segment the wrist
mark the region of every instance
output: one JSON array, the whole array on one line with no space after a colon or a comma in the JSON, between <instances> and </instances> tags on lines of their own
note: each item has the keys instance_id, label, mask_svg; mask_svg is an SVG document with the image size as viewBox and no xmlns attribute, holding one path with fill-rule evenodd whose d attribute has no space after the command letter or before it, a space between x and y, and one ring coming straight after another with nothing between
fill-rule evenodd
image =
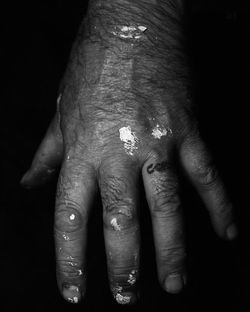
<instances>
[{"instance_id":1,"label":"wrist","mask_svg":"<svg viewBox=\"0 0 250 312\"><path fill-rule=\"evenodd\" d=\"M100 76L108 80L105 86L110 86L112 80L117 79L120 88L128 84L122 80L127 79L131 80L130 84L137 90L145 90L146 94L151 89L165 89L166 87L176 89L176 85L185 85L188 78L185 49L182 44L182 17L178 8L177 0L165 0L160 1L146 0L90 0L88 12L84 23L84 27L80 28L75 51L73 54L78 53L78 58L84 55L88 60L89 66L95 68L89 74L90 78L101 69ZM175 5L170 6L170 2L174 2Z\"/></svg>"},{"instance_id":2,"label":"wrist","mask_svg":"<svg viewBox=\"0 0 250 312\"><path fill-rule=\"evenodd\" d=\"M87 18L88 16L89 36L104 39L110 41L114 40L115 38L125 42L126 39L135 39L144 39L145 44L152 45L157 43L157 45L162 44L161 39L168 37L168 40L177 41L182 33L181 25L182 17L180 6L178 0L161 0L159 1L153 0L90 0Z\"/></svg>"},{"instance_id":3,"label":"wrist","mask_svg":"<svg viewBox=\"0 0 250 312\"><path fill-rule=\"evenodd\" d=\"M90 0L86 23L85 38L91 42L98 42L103 45L106 49L115 49L119 55L127 58L138 57L141 59L141 63L150 67L150 64L177 64L182 61L185 56L183 41L182 16L180 4L183 0L124 0Z\"/></svg>"}]
</instances>

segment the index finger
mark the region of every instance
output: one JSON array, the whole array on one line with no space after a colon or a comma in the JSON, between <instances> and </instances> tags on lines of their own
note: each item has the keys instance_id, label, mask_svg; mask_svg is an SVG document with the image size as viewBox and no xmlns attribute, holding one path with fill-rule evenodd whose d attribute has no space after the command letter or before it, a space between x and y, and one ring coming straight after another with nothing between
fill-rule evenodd
<instances>
[{"instance_id":1,"label":"index finger","mask_svg":"<svg viewBox=\"0 0 250 312\"><path fill-rule=\"evenodd\" d=\"M84 295L86 282L85 261L85 255L87 231L87 223L89 212L91 208L96 190L95 177L92 169L88 166L84 164L76 165L75 161L65 161L62 167L58 183L55 214L55 224L54 229L56 250L57 272L57 279L59 288L64 298L70 302L77 303L81 300Z\"/></svg>"}]
</instances>

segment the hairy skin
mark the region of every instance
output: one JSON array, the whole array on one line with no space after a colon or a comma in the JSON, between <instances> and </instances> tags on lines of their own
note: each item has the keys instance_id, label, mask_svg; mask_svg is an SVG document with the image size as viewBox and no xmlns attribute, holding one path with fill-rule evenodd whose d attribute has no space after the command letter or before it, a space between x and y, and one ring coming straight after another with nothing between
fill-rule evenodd
<instances>
[{"instance_id":1,"label":"hairy skin","mask_svg":"<svg viewBox=\"0 0 250 312\"><path fill-rule=\"evenodd\" d=\"M232 239L236 234L236 228L233 223L232 208L217 170L207 149L200 137L197 123L192 113L192 103L189 97L191 83L189 77L182 31L182 2L171 0L139 0L135 1L123 0L90 0L88 13L81 26L72 51L67 69L59 90L56 115L44 139L35 156L31 168L22 179L23 185L32 186L40 184L52 175L48 173L62 163L57 189L55 219L55 236L57 259L57 273L59 289L69 302L76 303L84 296L86 279L85 264L85 255L88 215L99 187L103 205L104 232L110 285L115 299L121 304L129 304L136 301L137 281L139 274L140 239L139 224L137 216L139 176L142 174L147 201L152 217L159 280L163 288L171 294L181 291L186 281L185 262L185 247L178 177L174 166L178 161L204 201L210 214L215 231L223 238Z\"/></svg>"}]
</instances>

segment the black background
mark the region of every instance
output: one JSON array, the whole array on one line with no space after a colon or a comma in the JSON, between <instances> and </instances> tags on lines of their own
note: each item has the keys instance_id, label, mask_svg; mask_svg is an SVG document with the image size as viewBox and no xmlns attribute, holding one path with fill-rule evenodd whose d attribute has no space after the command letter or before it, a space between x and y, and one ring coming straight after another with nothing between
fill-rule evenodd
<instances>
[{"instance_id":1,"label":"black background","mask_svg":"<svg viewBox=\"0 0 250 312\"><path fill-rule=\"evenodd\" d=\"M28 191L21 188L19 184L21 177L30 165L33 155L55 111L58 86L66 65L72 42L87 6L87 1L49 1L35 0L31 2L19 1L11 1L6 5L1 4L1 74L3 79L1 95L1 172L2 188L0 215L0 256L0 300L1 311L16 311L22 308L33 311L46 311L46 309L56 309L60 311L127 310L115 304L109 292L106 272L102 232L100 199L98 199L89 227L89 248L88 252L89 280L86 300L79 306L72 306L61 298L56 285L53 238L53 216L56 179L49 185L39 190ZM213 309L245 311L249 310L250 282L250 230L249 196L250 192L249 173L249 73L250 55L249 51L250 13L248 4L237 1L198 1L188 1L189 18L187 33L189 39L190 55L193 65L196 90L197 114L203 135L213 152L233 202L240 230L238 240L233 243L224 242L217 238L212 229L205 208L194 191L187 182L183 180L183 200L186 219L188 254L189 284L183 294L172 296L165 293L158 284L156 277L153 244L148 213L142 214L142 240L143 248L142 257L141 300L139 304L130 310L149 309L172 311L207 311ZM141 208L146 207L146 201L142 200Z\"/></svg>"}]
</instances>

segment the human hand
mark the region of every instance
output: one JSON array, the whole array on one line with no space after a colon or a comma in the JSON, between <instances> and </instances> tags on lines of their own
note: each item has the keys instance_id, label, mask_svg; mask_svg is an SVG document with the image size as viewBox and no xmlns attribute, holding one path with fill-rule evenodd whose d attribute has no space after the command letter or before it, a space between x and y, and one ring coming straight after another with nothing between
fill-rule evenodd
<instances>
[{"instance_id":1,"label":"human hand","mask_svg":"<svg viewBox=\"0 0 250 312\"><path fill-rule=\"evenodd\" d=\"M182 212L179 191L179 181L176 168L180 166L194 185L209 211L214 228L220 237L232 239L236 233L232 215L232 207L211 156L200 136L197 123L192 113L192 104L187 95L188 83L186 72L186 66L182 61L184 53L181 49L177 51L162 53L166 46L161 40L161 32L156 39L153 24L145 20L139 20L137 25L125 29L120 26L108 25L107 30L100 29L98 23L93 22L88 34L76 42L69 65L59 91L57 113L50 127L34 158L31 168L22 180L24 185L33 186L45 181L61 162L61 169L57 188L55 218L55 234L58 275L58 284L63 296L71 302L78 302L84 294L86 281L85 260L87 221L98 187L101 194L103 206L104 234L110 283L112 291L118 303L124 304L135 302L136 282L139 276L140 241L139 222L137 215L139 177L142 175L148 205L151 212L159 280L164 289L171 293L178 293L182 288L186 279L185 264L185 249ZM167 45L175 44L167 37ZM152 44L152 37L158 45Z\"/></svg>"}]
</instances>

